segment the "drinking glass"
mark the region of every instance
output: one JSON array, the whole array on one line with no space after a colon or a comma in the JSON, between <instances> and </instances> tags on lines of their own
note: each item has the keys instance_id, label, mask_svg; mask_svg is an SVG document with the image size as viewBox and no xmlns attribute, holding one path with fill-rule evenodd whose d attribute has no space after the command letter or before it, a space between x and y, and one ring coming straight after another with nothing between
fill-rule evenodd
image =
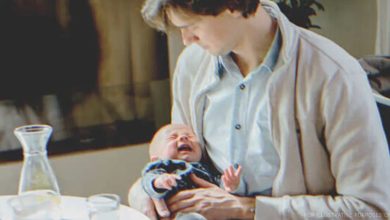
<instances>
[{"instance_id":1,"label":"drinking glass","mask_svg":"<svg viewBox=\"0 0 390 220\"><path fill-rule=\"evenodd\" d=\"M60 220L61 213L58 207L58 203L54 197L43 196L38 194L25 194L13 197L12 197L7 200L5 205L5 209L3 209L3 217L2 215L3 220Z\"/></svg>"},{"instance_id":2,"label":"drinking glass","mask_svg":"<svg viewBox=\"0 0 390 220\"><path fill-rule=\"evenodd\" d=\"M89 212L89 219L92 220L119 220L119 216L120 198L118 195L114 194L97 194L91 196L87 198L87 204Z\"/></svg>"}]
</instances>

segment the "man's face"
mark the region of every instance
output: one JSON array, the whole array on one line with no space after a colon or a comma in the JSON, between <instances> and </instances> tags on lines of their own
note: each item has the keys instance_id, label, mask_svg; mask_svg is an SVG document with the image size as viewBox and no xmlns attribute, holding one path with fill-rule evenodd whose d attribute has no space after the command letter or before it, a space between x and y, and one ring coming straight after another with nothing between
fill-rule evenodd
<instances>
[{"instance_id":1,"label":"man's face","mask_svg":"<svg viewBox=\"0 0 390 220\"><path fill-rule=\"evenodd\" d=\"M236 27L232 26L237 17L235 14L227 10L221 13L217 16L199 15L189 13L178 9L168 8L167 10L167 14L170 21L174 26L180 29L183 42L186 46L195 43L212 54L215 55L223 55L232 51L236 45L237 33L235 33Z\"/></svg>"},{"instance_id":2,"label":"man's face","mask_svg":"<svg viewBox=\"0 0 390 220\"><path fill-rule=\"evenodd\" d=\"M160 138L157 140L159 145L160 150L159 153L160 159L173 159L184 160L188 162L196 162L200 161L201 157L201 150L198 139L190 128L184 125L170 125L162 129Z\"/></svg>"}]
</instances>

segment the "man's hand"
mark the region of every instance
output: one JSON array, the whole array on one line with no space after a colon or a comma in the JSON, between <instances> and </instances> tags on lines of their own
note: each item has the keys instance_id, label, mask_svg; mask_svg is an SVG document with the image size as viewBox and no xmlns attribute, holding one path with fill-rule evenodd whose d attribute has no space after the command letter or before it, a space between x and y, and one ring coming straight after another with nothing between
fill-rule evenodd
<instances>
[{"instance_id":1,"label":"man's hand","mask_svg":"<svg viewBox=\"0 0 390 220\"><path fill-rule=\"evenodd\" d=\"M188 212L195 212L200 214L209 220L218 219L229 219L233 218L246 219L253 219L255 214L251 211L255 206L255 198L247 197L239 197L233 195L211 183L199 178L192 174L191 178L200 188L178 192L175 196L171 197L167 202L170 211L175 215L179 212L187 213Z\"/></svg>"},{"instance_id":2,"label":"man's hand","mask_svg":"<svg viewBox=\"0 0 390 220\"><path fill-rule=\"evenodd\" d=\"M129 190L128 199L130 206L138 210L144 214L152 220L159 220L158 215L162 217L168 217L170 214L169 210L166 205L165 201L162 199L151 199L143 189L141 185L140 179L138 179Z\"/></svg>"}]
</instances>

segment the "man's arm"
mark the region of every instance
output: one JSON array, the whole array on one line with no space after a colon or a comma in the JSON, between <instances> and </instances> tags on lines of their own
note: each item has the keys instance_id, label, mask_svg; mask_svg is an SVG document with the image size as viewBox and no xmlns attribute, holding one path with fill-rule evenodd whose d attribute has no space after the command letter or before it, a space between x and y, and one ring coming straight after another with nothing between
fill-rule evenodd
<instances>
[{"instance_id":1,"label":"man's arm","mask_svg":"<svg viewBox=\"0 0 390 220\"><path fill-rule=\"evenodd\" d=\"M335 181L334 189L337 191L332 195L326 195L319 193L311 193L317 195L287 195L279 197L267 197L257 196L256 201L256 214L267 219L383 219L389 219L390 207L390 172L389 153L376 107L364 74L360 74L358 69L353 73L336 73L324 86L321 98L321 114L317 117L324 120L323 136L324 146L330 162L330 170ZM304 154L308 152L303 148L303 162L309 165L308 158L314 155ZM306 173L307 176L315 177L314 173ZM310 145L305 145L306 149L310 148ZM310 185L306 186L310 193ZM303 140L305 139L303 130ZM300 94L304 94L302 90Z\"/></svg>"},{"instance_id":2,"label":"man's arm","mask_svg":"<svg viewBox=\"0 0 390 220\"><path fill-rule=\"evenodd\" d=\"M191 177L195 184L199 185L199 188L188 190L184 190L179 192L167 201L169 208L174 216L179 212L195 212L200 214L209 220L239 219L254 219L255 201L255 197L241 197L233 195L211 183L199 178L192 174Z\"/></svg>"}]
</instances>

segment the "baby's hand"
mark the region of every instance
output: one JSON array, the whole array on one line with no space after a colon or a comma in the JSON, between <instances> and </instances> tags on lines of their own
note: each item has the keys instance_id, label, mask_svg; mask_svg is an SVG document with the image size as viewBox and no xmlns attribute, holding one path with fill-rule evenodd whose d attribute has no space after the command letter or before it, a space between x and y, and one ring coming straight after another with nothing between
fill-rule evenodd
<instances>
[{"instance_id":1,"label":"baby's hand","mask_svg":"<svg viewBox=\"0 0 390 220\"><path fill-rule=\"evenodd\" d=\"M239 164L236 170L235 169L231 164L223 173L222 177L221 177L224 187L226 191L231 192L235 191L238 187L240 182L240 176L242 167Z\"/></svg>"},{"instance_id":2,"label":"baby's hand","mask_svg":"<svg viewBox=\"0 0 390 220\"><path fill-rule=\"evenodd\" d=\"M171 190L173 186L174 187L178 185L177 184L176 180L180 180L181 178L181 177L175 174L171 174L165 173L157 177L153 182L153 186L157 189L162 189Z\"/></svg>"}]
</instances>

